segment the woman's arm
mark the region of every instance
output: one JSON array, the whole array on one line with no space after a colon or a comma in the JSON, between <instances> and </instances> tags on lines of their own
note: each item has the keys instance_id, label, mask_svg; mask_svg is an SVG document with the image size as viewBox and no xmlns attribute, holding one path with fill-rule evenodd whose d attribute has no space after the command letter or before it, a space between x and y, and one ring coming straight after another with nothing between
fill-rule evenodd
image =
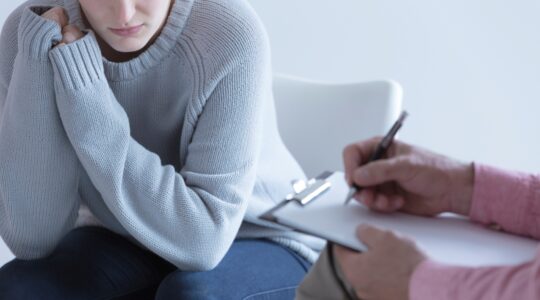
<instances>
[{"instance_id":1,"label":"woman's arm","mask_svg":"<svg viewBox=\"0 0 540 300\"><path fill-rule=\"evenodd\" d=\"M0 234L13 253L20 259L33 259L45 256L52 251L58 242L73 226L77 216L78 204L77 181L81 167L62 126L56 105L53 78L53 72L48 55L54 41L58 41L62 38L59 26L54 22L39 16L48 9L32 8L20 8L7 20L0 38Z\"/></svg>"},{"instance_id":2,"label":"woman's arm","mask_svg":"<svg viewBox=\"0 0 540 300\"><path fill-rule=\"evenodd\" d=\"M262 104L270 83L269 54L265 45L240 45L246 53L242 53L222 76L207 98L202 101L204 108L198 119L182 169L178 174L171 165L163 166L159 156L146 149L130 136L130 121L113 94L104 75L99 49L92 34L87 34L84 38L72 44L54 49L51 53L56 79L57 101L62 121L76 152L94 185L100 192L107 206L129 233L151 250L183 270L204 270L214 268L223 257L236 236L246 210L249 197L254 186L256 165L260 146ZM69 66L87 66L76 70Z\"/></svg>"}]
</instances>

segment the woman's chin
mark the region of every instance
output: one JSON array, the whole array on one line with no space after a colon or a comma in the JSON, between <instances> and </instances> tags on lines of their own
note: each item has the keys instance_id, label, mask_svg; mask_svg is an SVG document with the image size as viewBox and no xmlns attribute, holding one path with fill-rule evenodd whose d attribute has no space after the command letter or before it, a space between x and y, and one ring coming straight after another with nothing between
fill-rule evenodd
<instances>
[{"instance_id":1,"label":"woman's chin","mask_svg":"<svg viewBox=\"0 0 540 300\"><path fill-rule=\"evenodd\" d=\"M136 38L130 38L128 39L105 41L112 48L116 51L122 53L128 53L137 52L141 50L145 47L148 42L146 39L140 38L134 39Z\"/></svg>"},{"instance_id":2,"label":"woman's chin","mask_svg":"<svg viewBox=\"0 0 540 300\"><path fill-rule=\"evenodd\" d=\"M111 45L114 50L121 53L128 53L137 52L141 50L145 47L145 44L143 43L123 43L121 44Z\"/></svg>"}]
</instances>

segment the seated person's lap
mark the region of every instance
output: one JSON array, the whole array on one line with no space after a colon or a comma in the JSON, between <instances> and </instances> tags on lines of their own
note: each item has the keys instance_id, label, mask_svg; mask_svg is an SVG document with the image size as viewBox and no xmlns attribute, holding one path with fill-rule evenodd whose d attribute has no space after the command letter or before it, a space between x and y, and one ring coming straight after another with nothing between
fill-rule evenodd
<instances>
[{"instance_id":1,"label":"seated person's lap","mask_svg":"<svg viewBox=\"0 0 540 300\"><path fill-rule=\"evenodd\" d=\"M188 272L176 271L169 275L161 284L156 299L243 299L294 299L295 291L311 265L292 251L281 246L265 240L237 240L233 245L221 263L213 270L205 272Z\"/></svg>"},{"instance_id":2,"label":"seated person's lap","mask_svg":"<svg viewBox=\"0 0 540 300\"><path fill-rule=\"evenodd\" d=\"M214 270L203 272L182 272L156 255L139 247L128 240L105 229L97 227L86 227L73 230L63 239L53 253L47 258L30 261L14 260L0 268L0 299L150 299L159 286L157 299L257 299L258 294L267 299L292 299L296 288L309 268L309 263L290 250L266 240L237 240L223 260Z\"/></svg>"}]
</instances>

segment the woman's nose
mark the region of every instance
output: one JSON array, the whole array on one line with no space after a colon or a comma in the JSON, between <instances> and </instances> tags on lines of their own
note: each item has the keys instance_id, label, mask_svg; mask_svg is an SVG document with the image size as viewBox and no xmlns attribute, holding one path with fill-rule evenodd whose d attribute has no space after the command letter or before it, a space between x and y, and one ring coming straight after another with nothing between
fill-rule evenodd
<instances>
[{"instance_id":1,"label":"woman's nose","mask_svg":"<svg viewBox=\"0 0 540 300\"><path fill-rule=\"evenodd\" d=\"M135 0L113 0L115 3L114 11L117 23L126 26L130 25L129 23L132 19L136 13L136 9Z\"/></svg>"}]
</instances>

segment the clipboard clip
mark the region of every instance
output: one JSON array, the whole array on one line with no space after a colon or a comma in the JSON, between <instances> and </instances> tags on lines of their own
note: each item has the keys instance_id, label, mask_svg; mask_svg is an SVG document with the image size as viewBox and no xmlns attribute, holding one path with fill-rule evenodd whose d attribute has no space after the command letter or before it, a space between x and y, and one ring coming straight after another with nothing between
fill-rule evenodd
<instances>
[{"instance_id":1,"label":"clipboard clip","mask_svg":"<svg viewBox=\"0 0 540 300\"><path fill-rule=\"evenodd\" d=\"M284 200L266 212L262 214L259 218L267 221L276 222L276 218L274 217L274 213L293 201L294 201L303 206L307 205L330 188L332 183L327 179L334 173L329 171L325 171L318 176L307 181L301 180L296 180L292 182L294 192L286 196Z\"/></svg>"},{"instance_id":2,"label":"clipboard clip","mask_svg":"<svg viewBox=\"0 0 540 300\"><path fill-rule=\"evenodd\" d=\"M291 201L296 201L303 206L307 205L314 199L326 191L331 187L331 183L325 178L318 178L313 178L307 181L299 180L295 181L292 183L295 193L287 195L286 200Z\"/></svg>"}]
</instances>

